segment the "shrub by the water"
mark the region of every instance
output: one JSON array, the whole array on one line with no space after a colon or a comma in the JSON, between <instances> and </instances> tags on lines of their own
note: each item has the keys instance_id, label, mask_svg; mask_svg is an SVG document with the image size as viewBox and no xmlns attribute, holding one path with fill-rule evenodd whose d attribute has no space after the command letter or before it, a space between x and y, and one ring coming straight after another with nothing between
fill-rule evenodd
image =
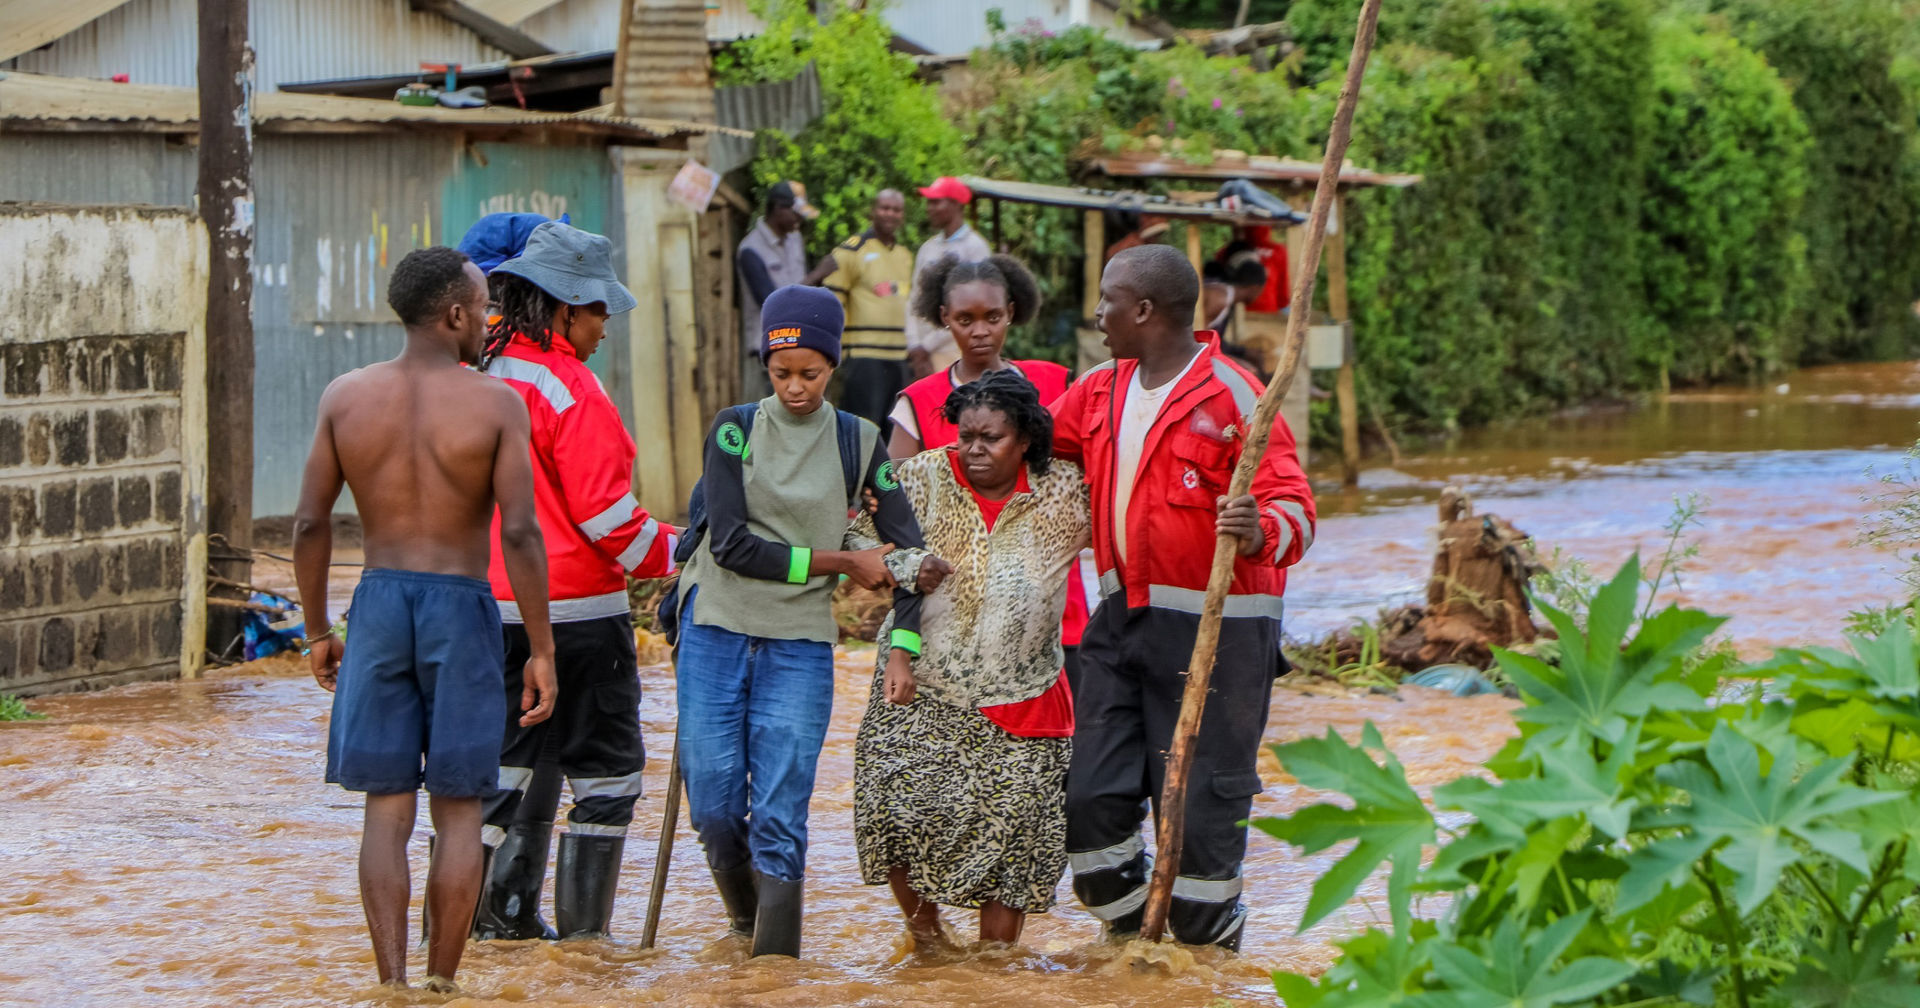
<instances>
[{"instance_id":1,"label":"shrub by the water","mask_svg":"<svg viewBox=\"0 0 1920 1008\"><path fill-rule=\"evenodd\" d=\"M1487 764L1492 778L1466 777L1434 790L1434 805L1460 826L1444 826L1417 794L1371 724L1356 746L1334 734L1273 747L1284 769L1306 786L1348 796L1254 825L1309 852L1355 843L1314 886L1300 928L1322 922L1383 865L1388 879L1384 923L1342 942L1340 959L1319 978L1277 973L1275 983L1290 1008L1345 1008L1366 1005L1909 1005L1917 983L1913 883L1920 856L1920 635L1910 617L1892 620L1878 635L1849 637L1850 649L1789 650L1750 666L1704 644L1722 619L1673 606L1636 618L1637 559L1592 597L1584 627L1555 608L1542 607L1561 636L1558 663L1506 653L1499 666L1524 699L1515 716L1520 733Z\"/></svg>"}]
</instances>

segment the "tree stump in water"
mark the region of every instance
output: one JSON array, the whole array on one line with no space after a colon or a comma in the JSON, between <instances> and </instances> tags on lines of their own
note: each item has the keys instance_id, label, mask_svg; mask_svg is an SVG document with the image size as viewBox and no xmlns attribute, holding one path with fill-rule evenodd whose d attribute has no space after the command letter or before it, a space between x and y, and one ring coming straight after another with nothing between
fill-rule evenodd
<instances>
[{"instance_id":1,"label":"tree stump in water","mask_svg":"<svg viewBox=\"0 0 1920 1008\"><path fill-rule=\"evenodd\" d=\"M1494 514L1475 516L1470 500L1457 487L1445 488L1440 499L1437 551L1428 585L1426 604L1417 622L1395 634L1383 634L1382 652L1387 661L1413 671L1441 663L1462 663L1485 669L1492 664L1492 648L1530 642L1537 638L1526 593L1528 579L1541 569L1530 537Z\"/></svg>"}]
</instances>

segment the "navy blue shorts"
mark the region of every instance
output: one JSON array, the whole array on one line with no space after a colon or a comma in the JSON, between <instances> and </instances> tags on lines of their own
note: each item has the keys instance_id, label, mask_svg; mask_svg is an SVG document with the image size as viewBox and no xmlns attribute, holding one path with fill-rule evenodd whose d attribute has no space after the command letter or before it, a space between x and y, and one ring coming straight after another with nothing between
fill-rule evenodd
<instances>
[{"instance_id":1,"label":"navy blue shorts","mask_svg":"<svg viewBox=\"0 0 1920 1008\"><path fill-rule=\"evenodd\" d=\"M363 572L348 612L347 640L332 707L326 780L353 791L383 794L414 792L423 785L432 794L447 797L485 797L496 787L505 713L503 640L498 611L487 582L463 576L371 568Z\"/></svg>"}]
</instances>

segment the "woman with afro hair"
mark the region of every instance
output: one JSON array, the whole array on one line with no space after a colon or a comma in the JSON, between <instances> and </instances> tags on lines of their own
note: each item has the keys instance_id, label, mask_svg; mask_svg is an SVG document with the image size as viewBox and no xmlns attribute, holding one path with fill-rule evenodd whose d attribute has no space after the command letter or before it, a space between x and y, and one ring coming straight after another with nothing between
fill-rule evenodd
<instances>
[{"instance_id":1,"label":"woman with afro hair","mask_svg":"<svg viewBox=\"0 0 1920 1008\"><path fill-rule=\"evenodd\" d=\"M1064 790L1074 718L1057 631L1066 595L1066 574L1091 536L1088 488L1077 466L1051 459L1053 421L1034 384L1017 371L999 368L950 392L941 419L959 432L952 447L926 451L897 463L898 482L918 515L928 548L953 566L944 583L922 602L922 652L905 667L879 661L857 739L855 763L855 836L863 881L891 886L916 945L943 943L939 905L978 909L981 942L1017 942L1026 914L1049 910L1066 863Z\"/></svg>"},{"instance_id":2,"label":"woman with afro hair","mask_svg":"<svg viewBox=\"0 0 1920 1008\"><path fill-rule=\"evenodd\" d=\"M890 416L894 423L888 449L896 461L929 449L949 447L956 441L957 429L945 416L946 401L954 391L988 373L1001 372L1022 377L1033 385L1042 406L1049 406L1065 392L1071 381L1071 371L1055 362L1040 360L1006 360L1002 355L1009 327L1033 320L1043 303L1036 280L1023 264L1007 255L994 255L978 262L963 262L952 256L935 264L917 281L911 310L919 317L948 329L962 357L951 367L916 381L902 392ZM1067 676L1072 685L1078 682L1078 647L1089 615L1098 604L1098 577L1091 550L1085 550L1069 572L1067 599L1061 626Z\"/></svg>"}]
</instances>

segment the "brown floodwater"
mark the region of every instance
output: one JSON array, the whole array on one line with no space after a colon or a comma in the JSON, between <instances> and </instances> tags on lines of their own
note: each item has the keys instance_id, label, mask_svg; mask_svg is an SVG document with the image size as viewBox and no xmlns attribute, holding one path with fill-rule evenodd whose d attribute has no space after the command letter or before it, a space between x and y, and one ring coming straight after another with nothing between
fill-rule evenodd
<instances>
[{"instance_id":1,"label":"brown floodwater","mask_svg":"<svg viewBox=\"0 0 1920 1008\"><path fill-rule=\"evenodd\" d=\"M353 873L361 810L355 797L321 782L328 701L296 660L283 657L200 679L33 701L49 720L0 726L0 853L11 871L0 899L0 1004L154 1006L444 1004L448 998L377 991ZM1451 481L1540 539L1609 570L1635 548L1654 550L1674 495L1697 492L1712 498L1698 536L1703 552L1675 597L1735 616L1728 632L1751 647L1832 639L1846 609L1888 601L1898 592L1888 556L1849 546L1874 484L1866 470L1896 468L1920 421L1920 364L1845 366L1793 374L1779 387L1683 394L1649 407L1532 421L1468 434L1366 475L1360 491L1322 490L1319 541L1289 588L1291 631L1307 636L1417 593L1429 561L1434 498ZM1312 933L1292 933L1313 881L1332 858L1307 858L1256 831L1247 861L1248 899L1255 910L1243 955L1101 946L1096 923L1070 901L1031 921L1020 948L937 957L903 952L898 914L884 890L859 885L851 836L852 742L867 688L869 654L842 654L835 712L813 803L805 959L746 962L720 922L697 845L682 822L657 950L638 949L672 729L672 677L658 663L643 668L643 723L654 758L628 852L613 940L577 943L478 943L462 965L463 1005L918 1006L1093 1008L1278 1004L1266 976L1274 968L1317 970L1332 958L1328 941L1385 916L1374 887ZM1410 686L1395 698L1296 684L1275 692L1268 742L1377 723L1422 793L1475 768L1511 733L1510 702L1493 696L1459 700ZM1264 755L1256 815L1282 814L1317 800ZM414 844L416 924L425 857L424 818ZM331 593L343 601L357 569L338 569ZM973 915L951 912L957 931L970 932Z\"/></svg>"},{"instance_id":2,"label":"brown floodwater","mask_svg":"<svg viewBox=\"0 0 1920 1008\"><path fill-rule=\"evenodd\" d=\"M1902 598L1894 555L1854 544L1883 474L1900 470L1920 430L1920 362L1835 365L1796 372L1764 386L1679 393L1644 406L1530 420L1467 432L1389 465L1385 458L1369 459L1358 490L1340 490L1332 470L1318 471L1319 536L1307 561L1290 578L1287 602L1290 634L1309 639L1424 594L1438 491L1451 481L1470 491L1480 511L1497 513L1535 537L1543 557L1557 548L1609 576L1637 549L1649 564L1661 553L1675 497L1698 493L1706 502L1700 526L1687 534L1701 549L1667 599L1732 617L1722 632L1751 654L1777 646L1839 642L1843 614Z\"/></svg>"},{"instance_id":3,"label":"brown floodwater","mask_svg":"<svg viewBox=\"0 0 1920 1008\"><path fill-rule=\"evenodd\" d=\"M9 869L0 915L0 1004L186 1006L445 1003L422 992L402 997L377 990L353 872L361 810L355 797L321 782L329 701L296 660L281 657L221 672L196 682L150 684L34 701L50 720L0 726L0 854ZM871 652L842 655L835 713L812 806L804 960L747 961L724 930L696 842L682 819L657 949L638 949L672 731L671 677L660 665L643 670L643 724L654 758L627 856L611 941L477 943L462 964L460 1005L921 1006L1100 1008L1277 1004L1266 975L1274 968L1317 969L1330 960L1329 938L1379 917L1377 891L1367 891L1339 918L1300 938L1292 933L1312 881L1330 859L1303 859L1265 835L1254 835L1247 867L1249 899L1257 910L1241 957L1163 947L1129 959L1096 942L1097 923L1068 902L1029 923L1022 947L934 959L900 952L902 924L885 890L859 884L851 833L853 740L866 691ZM1492 696L1462 701L1410 686L1399 699L1300 687L1277 693L1268 739L1278 742L1335 727L1352 738L1367 719L1375 719L1422 791L1473 770L1510 731L1509 702ZM1263 753L1259 815L1281 814L1315 800ZM413 845L416 927L425 860L425 817ZM949 913L963 934L975 926L972 914Z\"/></svg>"}]
</instances>

